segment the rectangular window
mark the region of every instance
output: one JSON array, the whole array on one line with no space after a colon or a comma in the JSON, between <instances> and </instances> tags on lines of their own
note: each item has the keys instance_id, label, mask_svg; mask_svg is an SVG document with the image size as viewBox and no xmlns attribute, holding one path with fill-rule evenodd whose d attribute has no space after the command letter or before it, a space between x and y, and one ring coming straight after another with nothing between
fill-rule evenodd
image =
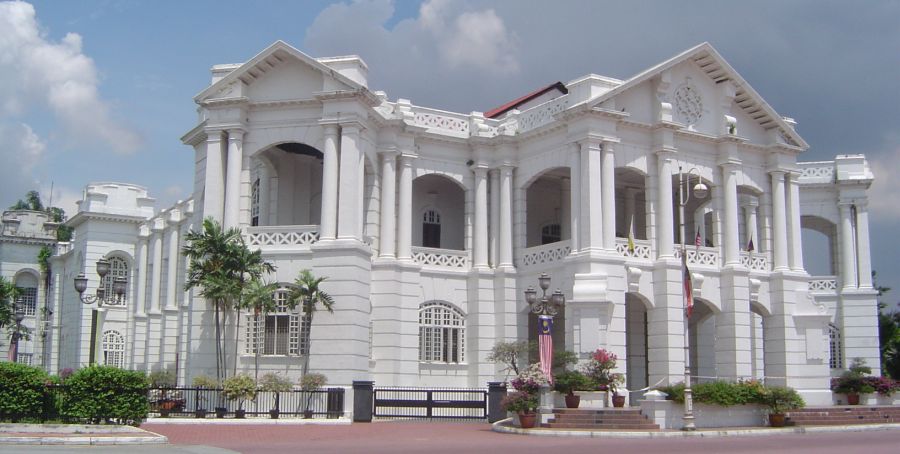
<instances>
[{"instance_id":1,"label":"rectangular window","mask_svg":"<svg viewBox=\"0 0 900 454\"><path fill-rule=\"evenodd\" d=\"M441 248L441 243L440 239L441 233L441 224L427 223L423 223L423 238L422 243L423 247L436 248Z\"/></svg>"},{"instance_id":2,"label":"rectangular window","mask_svg":"<svg viewBox=\"0 0 900 454\"><path fill-rule=\"evenodd\" d=\"M37 288L29 287L31 288L24 288L20 287L19 290L20 294L19 297L21 302L24 306L24 314L27 316L34 316L36 312L37 292Z\"/></svg>"},{"instance_id":3,"label":"rectangular window","mask_svg":"<svg viewBox=\"0 0 900 454\"><path fill-rule=\"evenodd\" d=\"M276 300L276 311L268 314L260 314L258 318L248 313L245 334L245 354L255 354L257 349L261 349L260 354L267 355L298 356L308 354L308 335L310 327L310 322L309 318L293 312L287 307L287 292L278 291L275 296Z\"/></svg>"}]
</instances>

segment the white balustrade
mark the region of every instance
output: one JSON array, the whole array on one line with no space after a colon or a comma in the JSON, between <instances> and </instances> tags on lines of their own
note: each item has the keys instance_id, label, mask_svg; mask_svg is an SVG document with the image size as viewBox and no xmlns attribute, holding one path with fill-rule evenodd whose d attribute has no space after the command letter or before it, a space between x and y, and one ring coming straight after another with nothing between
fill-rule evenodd
<instances>
[{"instance_id":1,"label":"white balustrade","mask_svg":"<svg viewBox=\"0 0 900 454\"><path fill-rule=\"evenodd\" d=\"M833 161L820 161L818 162L803 162L798 164L800 172L799 184L830 184L834 182L835 176L835 165Z\"/></svg>"},{"instance_id":2,"label":"white balustrade","mask_svg":"<svg viewBox=\"0 0 900 454\"><path fill-rule=\"evenodd\" d=\"M425 266L433 266L445 268L464 269L468 268L468 255L467 251L432 248L418 247L411 247L413 261Z\"/></svg>"},{"instance_id":3,"label":"white balustrade","mask_svg":"<svg viewBox=\"0 0 900 454\"><path fill-rule=\"evenodd\" d=\"M643 260L651 260L652 256L651 244L649 240L641 240L637 239L633 240L634 244L634 249L629 251L627 238L616 238L616 250L618 254L628 258Z\"/></svg>"},{"instance_id":4,"label":"white balustrade","mask_svg":"<svg viewBox=\"0 0 900 454\"><path fill-rule=\"evenodd\" d=\"M836 276L813 276L809 282L809 291L812 293L837 293L837 280Z\"/></svg>"},{"instance_id":5,"label":"white balustrade","mask_svg":"<svg viewBox=\"0 0 900 454\"><path fill-rule=\"evenodd\" d=\"M249 247L270 250L286 250L307 249L311 244L315 243L319 240L318 225L304 225L300 226L277 226L247 227L244 235Z\"/></svg>"},{"instance_id":6,"label":"white balustrade","mask_svg":"<svg viewBox=\"0 0 900 454\"><path fill-rule=\"evenodd\" d=\"M425 109L418 107L414 107L414 121L416 125L423 126L432 129L461 133L468 136L470 130L469 125L470 122L467 116L431 109Z\"/></svg>"},{"instance_id":7,"label":"white balustrade","mask_svg":"<svg viewBox=\"0 0 900 454\"><path fill-rule=\"evenodd\" d=\"M686 248L688 264L706 266L711 266L716 267L720 266L719 253L718 249L713 247L699 247L699 248L689 245ZM675 257L680 259L681 255L680 247L675 249Z\"/></svg>"},{"instance_id":8,"label":"white balustrade","mask_svg":"<svg viewBox=\"0 0 900 454\"><path fill-rule=\"evenodd\" d=\"M767 255L762 253L756 253L741 251L741 264L752 271L761 271L765 272L769 271L769 261Z\"/></svg>"},{"instance_id":9,"label":"white balustrade","mask_svg":"<svg viewBox=\"0 0 900 454\"><path fill-rule=\"evenodd\" d=\"M537 128L553 121L554 115L565 110L568 105L568 97L564 96L559 98L551 100L522 112L519 117L519 133Z\"/></svg>"},{"instance_id":10,"label":"white balustrade","mask_svg":"<svg viewBox=\"0 0 900 454\"><path fill-rule=\"evenodd\" d=\"M570 254L571 250L571 246L570 241L566 240L529 248L524 250L520 261L520 265L525 267L530 266L546 264L562 260Z\"/></svg>"}]
</instances>

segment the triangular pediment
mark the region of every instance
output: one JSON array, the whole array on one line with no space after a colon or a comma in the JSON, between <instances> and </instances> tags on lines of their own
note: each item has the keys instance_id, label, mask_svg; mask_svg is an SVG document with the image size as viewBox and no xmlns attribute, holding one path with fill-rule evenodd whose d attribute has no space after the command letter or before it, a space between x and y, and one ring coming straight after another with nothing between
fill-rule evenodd
<instances>
[{"instance_id":1,"label":"triangular pediment","mask_svg":"<svg viewBox=\"0 0 900 454\"><path fill-rule=\"evenodd\" d=\"M252 58L239 66L195 96L193 101L200 103L211 98L221 97L236 92L233 88L239 82L245 86L251 86L256 82L265 78L278 68L288 66L301 66L305 69L314 71L321 77L327 78L333 82L331 91L344 90L356 90L364 88L359 84L322 63L280 40L274 43Z\"/></svg>"},{"instance_id":2,"label":"triangular pediment","mask_svg":"<svg viewBox=\"0 0 900 454\"><path fill-rule=\"evenodd\" d=\"M665 72L685 63L692 64L715 84L730 82L735 88L734 103L741 109L742 113L751 119L764 130L778 129L787 144L803 149L808 148L808 144L796 132L793 127L766 102L709 43L703 43L674 57L635 75L616 87L587 101L588 107L597 107L609 100L652 80Z\"/></svg>"}]
</instances>

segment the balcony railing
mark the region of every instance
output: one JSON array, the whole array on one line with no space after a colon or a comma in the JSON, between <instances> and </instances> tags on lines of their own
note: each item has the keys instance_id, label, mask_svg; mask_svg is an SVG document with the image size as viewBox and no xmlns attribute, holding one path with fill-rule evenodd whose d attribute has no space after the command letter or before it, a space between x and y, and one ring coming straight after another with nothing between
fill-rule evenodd
<instances>
[{"instance_id":1,"label":"balcony railing","mask_svg":"<svg viewBox=\"0 0 900 454\"><path fill-rule=\"evenodd\" d=\"M705 266L720 267L719 249L712 247L699 247L688 245L686 247L688 264ZM676 258L681 258L681 253L680 246L675 246L675 254Z\"/></svg>"},{"instance_id":2,"label":"balcony railing","mask_svg":"<svg viewBox=\"0 0 900 454\"><path fill-rule=\"evenodd\" d=\"M768 255L761 253L754 253L743 251L741 253L741 264L752 271L760 271L765 272L769 271L769 264Z\"/></svg>"},{"instance_id":3,"label":"balcony railing","mask_svg":"<svg viewBox=\"0 0 900 454\"><path fill-rule=\"evenodd\" d=\"M812 293L837 293L837 276L812 276L809 282L809 291Z\"/></svg>"},{"instance_id":4,"label":"balcony railing","mask_svg":"<svg viewBox=\"0 0 900 454\"><path fill-rule=\"evenodd\" d=\"M628 246L628 238L616 238L616 251L618 254L630 259L641 260L652 260L652 252L650 240L641 240L637 239L633 240L634 244L633 250L630 250Z\"/></svg>"},{"instance_id":5,"label":"balcony railing","mask_svg":"<svg viewBox=\"0 0 900 454\"><path fill-rule=\"evenodd\" d=\"M295 226L277 226L247 227L245 234L245 238L248 244L252 248L259 248L265 250L289 250L308 249L310 245L318 241L319 237L318 229L319 225L299 225Z\"/></svg>"},{"instance_id":6,"label":"balcony railing","mask_svg":"<svg viewBox=\"0 0 900 454\"><path fill-rule=\"evenodd\" d=\"M526 267L530 266L547 264L561 260L568 256L571 251L571 244L569 240L565 240L525 249L520 260L520 266Z\"/></svg>"},{"instance_id":7,"label":"balcony railing","mask_svg":"<svg viewBox=\"0 0 900 454\"><path fill-rule=\"evenodd\" d=\"M456 269L467 269L469 265L467 251L420 247L412 247L411 250L414 262L426 266Z\"/></svg>"}]
</instances>

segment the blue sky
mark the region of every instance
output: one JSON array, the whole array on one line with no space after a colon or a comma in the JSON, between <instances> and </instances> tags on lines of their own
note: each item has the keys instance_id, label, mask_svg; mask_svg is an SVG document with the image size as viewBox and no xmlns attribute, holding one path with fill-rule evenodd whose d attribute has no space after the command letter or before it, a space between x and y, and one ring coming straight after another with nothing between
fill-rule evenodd
<instances>
[{"instance_id":1,"label":"blue sky","mask_svg":"<svg viewBox=\"0 0 900 454\"><path fill-rule=\"evenodd\" d=\"M867 153L878 177L872 191L873 262L883 284L898 288L887 301L900 301L900 268L894 232L900 228L900 179L891 179L890 171L900 168L900 63L899 1L867 2L849 9L847 2L814 0L774 1L699 0L688 2L457 0L402 1L183 1L91 0L75 1L0 2L0 100L0 205L8 206L29 189L40 188L46 199L52 181L56 197L70 213L82 187L89 181L125 181L147 186L163 207L190 194L193 152L178 139L196 124L193 96L207 85L212 64L243 62L279 38L314 56L360 54L370 67L369 87L423 105L464 112L486 110L540 86L592 73L625 78L703 41L709 41L780 114L797 118L799 132L811 145L802 160L828 160L841 153Z\"/></svg>"}]
</instances>

